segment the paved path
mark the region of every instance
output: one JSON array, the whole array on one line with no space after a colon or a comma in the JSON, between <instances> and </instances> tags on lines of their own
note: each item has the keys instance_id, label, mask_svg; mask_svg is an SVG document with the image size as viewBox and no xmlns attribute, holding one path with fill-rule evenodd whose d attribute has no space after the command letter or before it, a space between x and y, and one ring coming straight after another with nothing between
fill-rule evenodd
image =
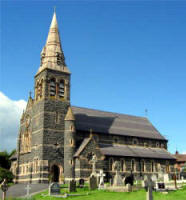
<instances>
[{"instance_id":1,"label":"paved path","mask_svg":"<svg viewBox=\"0 0 186 200\"><path fill-rule=\"evenodd\" d=\"M28 184L16 184L10 187L9 188L7 193L7 197L18 197L25 196L26 194L26 189L25 189L27 185ZM30 189L30 194L39 192L40 191L44 190L48 188L48 184L30 184L31 190ZM0 189L0 200L2 196L2 191Z\"/></svg>"}]
</instances>

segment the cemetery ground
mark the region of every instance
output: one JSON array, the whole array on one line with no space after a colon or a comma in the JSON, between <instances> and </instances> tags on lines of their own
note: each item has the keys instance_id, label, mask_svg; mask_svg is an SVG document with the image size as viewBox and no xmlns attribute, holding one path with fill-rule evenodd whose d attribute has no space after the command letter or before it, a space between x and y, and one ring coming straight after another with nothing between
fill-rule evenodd
<instances>
[{"instance_id":1,"label":"cemetery ground","mask_svg":"<svg viewBox=\"0 0 186 200\"><path fill-rule=\"evenodd\" d=\"M80 196L69 196L65 199L83 200L124 200L122 199L129 200L145 200L146 198L146 191L143 189L137 191L129 192L115 192L104 190L97 190L99 189L93 190L89 190L88 186L83 187L85 188L77 188L77 192L70 193L75 195L80 193ZM154 191L153 194L154 200L186 200L186 184L183 188L176 191L171 191L166 194L165 193L157 192ZM56 200L63 199L65 198L60 197L48 196L48 190L45 191L37 194L32 197L31 200ZM62 188L60 192L62 196L64 193L68 193L68 188ZM25 198L10 198L6 200L22 200Z\"/></svg>"}]
</instances>

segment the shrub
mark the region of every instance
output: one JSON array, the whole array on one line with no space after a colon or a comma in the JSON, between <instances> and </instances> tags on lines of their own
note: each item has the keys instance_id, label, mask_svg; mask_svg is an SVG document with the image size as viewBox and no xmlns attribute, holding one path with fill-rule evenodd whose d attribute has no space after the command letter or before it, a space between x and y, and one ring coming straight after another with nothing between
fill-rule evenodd
<instances>
[{"instance_id":1,"label":"shrub","mask_svg":"<svg viewBox=\"0 0 186 200\"><path fill-rule=\"evenodd\" d=\"M6 179L8 183L12 182L14 177L12 173L13 172L11 172L8 170L0 167L0 183L5 179Z\"/></svg>"}]
</instances>

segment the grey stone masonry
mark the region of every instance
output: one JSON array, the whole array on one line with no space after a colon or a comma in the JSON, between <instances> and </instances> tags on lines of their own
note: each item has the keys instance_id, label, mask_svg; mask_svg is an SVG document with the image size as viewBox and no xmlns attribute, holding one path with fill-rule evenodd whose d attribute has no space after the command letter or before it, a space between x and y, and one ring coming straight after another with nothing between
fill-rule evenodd
<instances>
[{"instance_id":1,"label":"grey stone masonry","mask_svg":"<svg viewBox=\"0 0 186 200\"><path fill-rule=\"evenodd\" d=\"M65 120L65 124L64 141L64 161L65 159L64 166L64 172L65 180L68 181L73 179L74 177L75 179L75 161L73 157L75 152L75 142L76 138L75 125L73 120Z\"/></svg>"}]
</instances>

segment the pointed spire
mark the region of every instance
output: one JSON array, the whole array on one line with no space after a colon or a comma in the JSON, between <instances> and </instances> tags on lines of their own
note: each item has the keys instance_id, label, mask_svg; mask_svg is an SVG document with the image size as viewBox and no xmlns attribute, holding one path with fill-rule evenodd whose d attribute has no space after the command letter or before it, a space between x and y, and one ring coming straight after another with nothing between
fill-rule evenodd
<instances>
[{"instance_id":1,"label":"pointed spire","mask_svg":"<svg viewBox=\"0 0 186 200\"><path fill-rule=\"evenodd\" d=\"M67 113L64 120L69 121L74 121L75 119L71 106L69 106Z\"/></svg>"},{"instance_id":2,"label":"pointed spire","mask_svg":"<svg viewBox=\"0 0 186 200\"><path fill-rule=\"evenodd\" d=\"M40 67L38 71L38 73L45 69L45 68L49 68L54 70L61 71L68 73L70 73L65 63L65 59L63 51L61 45L60 37L58 29L58 25L56 16L56 12L54 10L54 12L48 35L45 46L44 47L41 53L41 62Z\"/></svg>"}]
</instances>

